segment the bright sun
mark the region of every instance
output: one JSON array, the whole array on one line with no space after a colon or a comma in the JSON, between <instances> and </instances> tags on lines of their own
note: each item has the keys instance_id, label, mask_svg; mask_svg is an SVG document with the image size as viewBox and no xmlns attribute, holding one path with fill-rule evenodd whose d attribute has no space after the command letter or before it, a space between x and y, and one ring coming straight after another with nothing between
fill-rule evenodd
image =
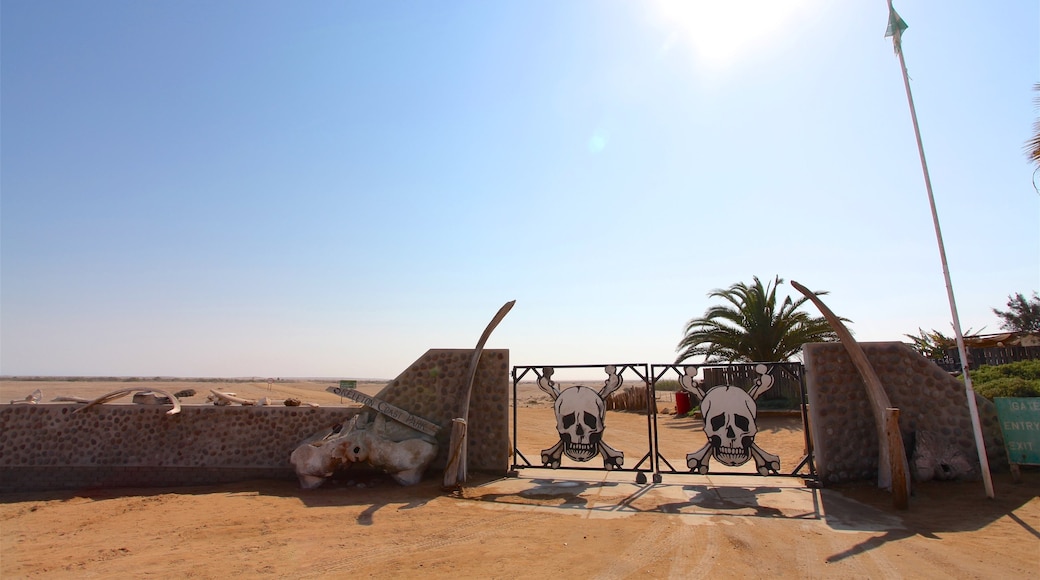
<instances>
[{"instance_id":1,"label":"bright sun","mask_svg":"<svg viewBox=\"0 0 1040 580\"><path fill-rule=\"evenodd\" d=\"M806 16L814 0L657 0L653 3L655 15L669 32L664 52L681 45L689 48L700 65L716 69L729 68L743 57L760 50L764 50L786 30L796 29L799 18Z\"/></svg>"}]
</instances>

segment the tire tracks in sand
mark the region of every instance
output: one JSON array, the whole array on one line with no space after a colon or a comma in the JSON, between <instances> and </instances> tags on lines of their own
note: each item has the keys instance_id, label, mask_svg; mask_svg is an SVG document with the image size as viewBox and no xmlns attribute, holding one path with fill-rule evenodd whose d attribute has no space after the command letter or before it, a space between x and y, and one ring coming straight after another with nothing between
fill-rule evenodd
<instances>
[{"instance_id":1,"label":"tire tracks in sand","mask_svg":"<svg viewBox=\"0 0 1040 580\"><path fill-rule=\"evenodd\" d=\"M527 524L542 520L542 516L533 513L513 512L518 515L505 516L471 521L464 527L445 527L426 533L423 540L408 542L407 551L413 553L463 544L484 538L503 528L522 528ZM400 558L402 553L402 546L394 544L382 546L367 544L362 552L351 551L351 556L328 562L305 573L297 575L299 579L328 577L332 573L350 571L361 566L369 566L392 562Z\"/></svg>"}]
</instances>

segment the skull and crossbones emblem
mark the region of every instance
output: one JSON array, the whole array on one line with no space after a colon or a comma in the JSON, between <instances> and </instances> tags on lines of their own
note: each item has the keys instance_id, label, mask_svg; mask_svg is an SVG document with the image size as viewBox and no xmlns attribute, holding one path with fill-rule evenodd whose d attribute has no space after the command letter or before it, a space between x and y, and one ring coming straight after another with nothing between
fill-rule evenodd
<instances>
[{"instance_id":1,"label":"skull and crossbones emblem","mask_svg":"<svg viewBox=\"0 0 1040 580\"><path fill-rule=\"evenodd\" d=\"M774 378L767 373L767 366L760 364L754 368L759 375L750 391L728 385L716 386L704 392L695 380L696 367L687 367L679 380L683 389L699 399L704 423L704 432L708 440L707 444L697 451L687 454L687 464L692 473L707 474L710 457L714 457L719 463L729 466L739 466L754 458L757 472L762 475L778 472L780 465L779 457L763 450L753 441L758 431L756 423L757 409L756 399L773 385Z\"/></svg>"},{"instance_id":2,"label":"skull and crossbones emblem","mask_svg":"<svg viewBox=\"0 0 1040 580\"><path fill-rule=\"evenodd\" d=\"M560 467L562 454L578 462L587 462L597 455L602 455L605 469L609 470L620 469L624 461L624 454L602 441L607 397L621 386L623 379L617 375L615 366L609 365L604 368L608 377L599 391L580 385L560 390L552 379L553 367L543 368L543 375L538 381L538 387L554 399L554 408L560 440L552 447L541 451L542 465L555 469Z\"/></svg>"}]
</instances>

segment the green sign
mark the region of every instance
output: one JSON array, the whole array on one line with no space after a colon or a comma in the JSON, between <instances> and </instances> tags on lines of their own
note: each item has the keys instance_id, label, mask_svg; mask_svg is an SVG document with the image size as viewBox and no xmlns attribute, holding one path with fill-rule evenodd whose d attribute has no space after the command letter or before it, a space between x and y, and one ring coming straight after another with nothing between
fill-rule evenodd
<instances>
[{"instance_id":1,"label":"green sign","mask_svg":"<svg viewBox=\"0 0 1040 580\"><path fill-rule=\"evenodd\" d=\"M1009 461L1014 464L1027 464L1040 465L1040 398L998 398L993 399L995 404L1008 455Z\"/></svg>"},{"instance_id":2,"label":"green sign","mask_svg":"<svg viewBox=\"0 0 1040 580\"><path fill-rule=\"evenodd\" d=\"M356 389L357 385L357 380L339 380L339 387L342 389Z\"/></svg>"}]
</instances>

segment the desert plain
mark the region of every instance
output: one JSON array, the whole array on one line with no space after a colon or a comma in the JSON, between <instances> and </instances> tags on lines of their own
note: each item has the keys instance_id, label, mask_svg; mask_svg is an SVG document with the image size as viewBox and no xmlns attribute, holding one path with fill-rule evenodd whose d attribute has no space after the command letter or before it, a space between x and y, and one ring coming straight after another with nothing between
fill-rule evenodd
<instances>
[{"instance_id":1,"label":"desert plain","mask_svg":"<svg viewBox=\"0 0 1040 580\"><path fill-rule=\"evenodd\" d=\"M0 494L0 578L217 578L233 576L283 578L367 577L372 578L735 578L750 577L837 578L1036 578L1040 569L1040 470L1025 468L1019 483L1006 473L994 473L995 499L986 498L981 481L915 483L908 511L892 509L890 495L867 482L817 489L801 477L747 475L750 465L701 476L684 472L683 456L705 444L700 420L668 413L675 405L664 395L657 420L661 454L676 469L663 472L659 483L638 483L632 471L551 470L538 467L539 452L558 440L551 400L531 385L520 385L516 407L516 447L532 465L520 460L516 478L474 472L460 490L443 490L439 472L431 472L416 486L402 487L372 470L348 470L316 490L304 491L292 480L259 480L199 487L93 489ZM19 400L40 388L43 404L57 396L95 397L128 386L197 391L184 404L205 404L209 388L246 398L295 399L325 406L354 405L325 390L334 382L298 380L224 382L156 379L139 381L0 380L0 401ZM756 443L782 458L781 473L789 473L805 454L805 440L800 416L761 413ZM635 465L648 447L646 414L610 411L603 440L626 453L625 468ZM384 384L361 381L358 389L374 395ZM584 467L600 467L596 458Z\"/></svg>"}]
</instances>

